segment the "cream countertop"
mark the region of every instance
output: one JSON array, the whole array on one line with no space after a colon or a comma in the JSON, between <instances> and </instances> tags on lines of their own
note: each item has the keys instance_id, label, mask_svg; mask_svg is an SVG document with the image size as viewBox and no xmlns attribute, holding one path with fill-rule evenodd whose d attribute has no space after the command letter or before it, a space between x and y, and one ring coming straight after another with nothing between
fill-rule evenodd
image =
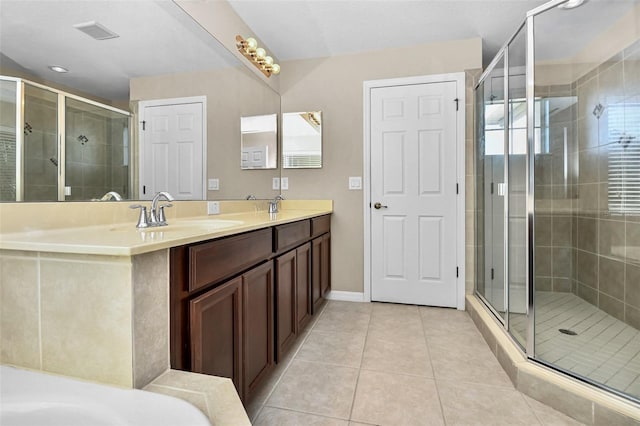
<instances>
[{"instance_id":1,"label":"cream countertop","mask_svg":"<svg viewBox=\"0 0 640 426\"><path fill-rule=\"evenodd\" d=\"M130 256L231 235L332 213L331 201L327 203L313 203L313 209L288 208L283 206L278 214L271 215L265 211L249 211L168 219L169 226L147 228L142 230L136 229L135 223L122 223L55 229L25 231L0 234L0 249L13 250L124 256ZM290 203L290 207L301 207L298 203Z\"/></svg>"}]
</instances>

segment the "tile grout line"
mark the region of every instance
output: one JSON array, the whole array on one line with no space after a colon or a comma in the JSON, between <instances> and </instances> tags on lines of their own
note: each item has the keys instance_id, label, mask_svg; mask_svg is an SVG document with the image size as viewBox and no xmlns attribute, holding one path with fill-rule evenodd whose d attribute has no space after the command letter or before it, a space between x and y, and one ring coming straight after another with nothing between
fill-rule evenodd
<instances>
[{"instance_id":1,"label":"tile grout line","mask_svg":"<svg viewBox=\"0 0 640 426\"><path fill-rule=\"evenodd\" d=\"M373 304L372 304L368 314L369 316L364 341L360 358L360 363L358 369L358 374L356 380L356 384L354 388L349 415L347 420L350 424L352 421L353 411L354 409L356 396L360 379L360 377L362 370L362 365L364 358L364 353L366 349L367 342L369 335L369 330L373 313Z\"/></svg>"},{"instance_id":2,"label":"tile grout line","mask_svg":"<svg viewBox=\"0 0 640 426\"><path fill-rule=\"evenodd\" d=\"M439 405L441 410L441 415L444 425L448 424L447 423L445 415L444 409L441 398L437 378L436 380L435 370L433 366L433 361L429 347L426 331L425 329L424 318L422 314L422 310L419 310L420 321L422 326L422 331L423 337L429 358L429 362L433 376L434 386L435 387Z\"/></svg>"},{"instance_id":3,"label":"tile grout line","mask_svg":"<svg viewBox=\"0 0 640 426\"><path fill-rule=\"evenodd\" d=\"M256 412L254 417L256 421L260 416L268 401L295 359L297 355L311 334L311 333L320 319L324 316L325 311L329 303L325 303L321 311L316 319L310 326L306 335L300 343L294 353L292 353L290 358L282 372L273 385L270 391L269 391L260 407Z\"/></svg>"}]
</instances>

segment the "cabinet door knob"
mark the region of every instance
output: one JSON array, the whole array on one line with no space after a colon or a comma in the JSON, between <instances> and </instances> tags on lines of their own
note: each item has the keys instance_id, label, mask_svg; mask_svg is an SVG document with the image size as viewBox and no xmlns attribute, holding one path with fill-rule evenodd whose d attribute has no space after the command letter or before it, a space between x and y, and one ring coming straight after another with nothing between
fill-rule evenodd
<instances>
[{"instance_id":1,"label":"cabinet door knob","mask_svg":"<svg viewBox=\"0 0 640 426\"><path fill-rule=\"evenodd\" d=\"M383 205L379 202L377 202L374 204L374 208L377 209L385 208L385 209L389 207L385 205Z\"/></svg>"}]
</instances>

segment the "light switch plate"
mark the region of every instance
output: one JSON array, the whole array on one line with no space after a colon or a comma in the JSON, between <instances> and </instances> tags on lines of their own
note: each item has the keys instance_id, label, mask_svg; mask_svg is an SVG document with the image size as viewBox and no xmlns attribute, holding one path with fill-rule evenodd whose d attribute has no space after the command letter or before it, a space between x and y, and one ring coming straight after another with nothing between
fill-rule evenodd
<instances>
[{"instance_id":1,"label":"light switch plate","mask_svg":"<svg viewBox=\"0 0 640 426\"><path fill-rule=\"evenodd\" d=\"M349 177L349 189L352 190L361 190L362 188L362 178L360 177Z\"/></svg>"},{"instance_id":2,"label":"light switch plate","mask_svg":"<svg viewBox=\"0 0 640 426\"><path fill-rule=\"evenodd\" d=\"M211 178L213 179L208 179L208 190L219 190L219 179L217 178Z\"/></svg>"},{"instance_id":3,"label":"light switch plate","mask_svg":"<svg viewBox=\"0 0 640 426\"><path fill-rule=\"evenodd\" d=\"M281 180L281 185L280 185L282 190L287 190L289 189L288 182L288 177L282 177Z\"/></svg>"},{"instance_id":4,"label":"light switch plate","mask_svg":"<svg viewBox=\"0 0 640 426\"><path fill-rule=\"evenodd\" d=\"M207 204L207 212L209 215L220 214L220 205L218 201L208 201Z\"/></svg>"},{"instance_id":5,"label":"light switch plate","mask_svg":"<svg viewBox=\"0 0 640 426\"><path fill-rule=\"evenodd\" d=\"M272 180L272 189L275 190L279 190L280 188L280 178L274 177Z\"/></svg>"}]
</instances>

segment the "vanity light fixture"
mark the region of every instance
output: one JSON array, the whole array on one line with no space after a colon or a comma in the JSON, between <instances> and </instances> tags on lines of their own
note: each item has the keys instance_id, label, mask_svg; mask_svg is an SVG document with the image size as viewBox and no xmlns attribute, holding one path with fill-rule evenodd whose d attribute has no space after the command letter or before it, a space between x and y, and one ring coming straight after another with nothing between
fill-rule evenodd
<instances>
[{"instance_id":1,"label":"vanity light fixture","mask_svg":"<svg viewBox=\"0 0 640 426\"><path fill-rule=\"evenodd\" d=\"M567 10L579 7L583 4L585 0L570 0L556 7Z\"/></svg>"},{"instance_id":2,"label":"vanity light fixture","mask_svg":"<svg viewBox=\"0 0 640 426\"><path fill-rule=\"evenodd\" d=\"M65 68L60 66L52 65L47 67L52 71L59 73L67 73L68 71L69 70Z\"/></svg>"},{"instance_id":3,"label":"vanity light fixture","mask_svg":"<svg viewBox=\"0 0 640 426\"><path fill-rule=\"evenodd\" d=\"M276 64L271 56L268 56L264 48L258 47L258 43L255 39L250 37L245 40L242 36L238 35L236 37L236 45L239 52L244 56L266 76L268 77L279 74L280 70L280 66Z\"/></svg>"}]
</instances>

